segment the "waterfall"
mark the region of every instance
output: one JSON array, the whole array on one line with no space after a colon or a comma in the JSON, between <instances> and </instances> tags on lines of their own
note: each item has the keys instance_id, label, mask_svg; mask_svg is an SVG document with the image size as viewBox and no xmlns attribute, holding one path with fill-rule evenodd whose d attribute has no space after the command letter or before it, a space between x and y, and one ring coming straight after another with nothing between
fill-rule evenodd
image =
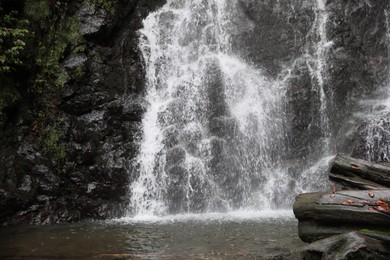
<instances>
[{"instance_id":1,"label":"waterfall","mask_svg":"<svg viewBox=\"0 0 390 260\"><path fill-rule=\"evenodd\" d=\"M180 213L195 213L215 211L228 211L238 209L271 209L288 207L294 195L294 179L289 174L289 165L284 160L288 136L286 124L285 104L288 100L286 94L290 78L295 77L291 68L283 70L278 77L271 77L260 67L246 61L232 48L232 38L236 28L235 18L240 3L226 0L170 0L156 12L150 14L143 22L144 27L140 31L140 47L145 63L148 108L143 119L143 138L136 164L138 175L130 187L132 213L140 215L162 215ZM321 122L327 138L329 129L326 111L328 103L324 88L326 71L325 56L330 43L326 37L327 16L323 0L317 0L309 51L305 55L312 76L315 80L321 102Z\"/></svg>"},{"instance_id":2,"label":"waterfall","mask_svg":"<svg viewBox=\"0 0 390 260\"><path fill-rule=\"evenodd\" d=\"M316 0L316 4L314 8L315 18L311 31L308 37L312 37L317 40L309 40L310 48L307 49L306 56L307 56L306 61L308 67L310 71L311 77L315 80L312 85L318 93L320 108L320 126L322 133L322 141L321 143L322 151L325 155L329 155L330 151L330 134L331 134L329 122L329 108L332 98L327 96L326 90L327 62L326 62L329 49L333 44L333 42L328 40L326 30L326 28L329 17L328 13L326 9L325 0Z\"/></svg>"},{"instance_id":3,"label":"waterfall","mask_svg":"<svg viewBox=\"0 0 390 260\"><path fill-rule=\"evenodd\" d=\"M389 68L390 48L390 19L388 11L384 9L384 14L386 29L386 35L385 39L387 47L387 62L386 66L388 73L385 81L379 89L369 98L367 98L360 102L361 112L355 114L355 116L359 122L364 121L364 126L361 135L364 136L363 145L360 149L365 150L365 159L371 161L390 161L390 123L389 119L390 113L390 72Z\"/></svg>"},{"instance_id":4,"label":"waterfall","mask_svg":"<svg viewBox=\"0 0 390 260\"><path fill-rule=\"evenodd\" d=\"M328 53L330 49L333 45L333 41L329 40L327 36L327 25L329 18L325 0L316 0L313 9L315 17L310 31L307 37L307 46L303 58L310 73L312 81L312 90L316 93L317 99L320 105L318 109L319 117L320 141L314 148L318 150L312 161L297 170L302 172L299 177L294 188L295 193L301 193L322 190L326 187L330 187L331 185L328 179L327 173L330 167L330 164L334 157L334 150L331 146L332 138L332 130L330 124L330 114L333 98L333 94L331 90L327 85L328 71L327 63Z\"/></svg>"}]
</instances>

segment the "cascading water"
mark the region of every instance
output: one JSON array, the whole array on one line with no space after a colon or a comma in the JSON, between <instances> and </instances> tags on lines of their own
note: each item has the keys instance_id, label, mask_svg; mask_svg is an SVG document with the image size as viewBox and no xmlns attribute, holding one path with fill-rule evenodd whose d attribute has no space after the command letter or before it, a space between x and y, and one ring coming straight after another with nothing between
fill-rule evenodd
<instances>
[{"instance_id":1,"label":"cascading water","mask_svg":"<svg viewBox=\"0 0 390 260\"><path fill-rule=\"evenodd\" d=\"M295 193L293 189L301 190L303 185L294 185L295 180L288 175L288 165L284 160L287 141L285 104L289 78L294 77L289 69L285 70L275 79L269 76L259 68L243 60L232 48L232 38L234 34L238 3L225 0L188 0L184 1L169 1L159 10L149 15L144 21L144 27L141 31L140 48L144 56L147 84L147 99L149 106L143 120L143 130L144 136L137 162L139 172L138 179L130 186L132 213L142 215L162 215L176 213L223 211L238 209L264 209L281 208L289 206ZM317 80L320 95L323 130L328 131L326 115L327 103L324 91L325 58L327 45L325 26L327 21L323 1L318 0L312 34L317 36L319 40L311 40L312 48L317 50L307 61L313 77Z\"/></svg>"},{"instance_id":2,"label":"cascading water","mask_svg":"<svg viewBox=\"0 0 390 260\"><path fill-rule=\"evenodd\" d=\"M312 90L316 95L316 99L319 104L318 111L319 116L318 121L318 130L320 128L319 141L315 147L317 151L312 159L312 161L302 167L298 167L298 171L302 172L297 180L294 189L294 194L321 190L331 185L329 181L326 173L330 166L330 162L333 160L335 152L331 145L332 139L332 132L330 124L330 112L333 99L333 94L331 90L327 85L327 80L328 74L327 69L327 64L328 52L333 45L333 41L329 40L327 36L327 25L329 18L325 0L316 0L313 7L314 15L314 20L311 29L306 37L306 46L304 54L300 59L303 59L310 73ZM317 124L312 122L309 127Z\"/></svg>"},{"instance_id":3,"label":"cascading water","mask_svg":"<svg viewBox=\"0 0 390 260\"><path fill-rule=\"evenodd\" d=\"M365 154L365 159L371 161L390 161L390 123L389 119L390 113L390 78L389 61L387 61L387 69L388 73L385 81L379 89L373 93L371 97L360 102L360 111L354 115L358 122L365 121L361 135L364 137L363 142L363 147L361 147ZM390 15L388 11L384 10L385 23L386 27L386 41L388 58L390 54Z\"/></svg>"},{"instance_id":4,"label":"cascading water","mask_svg":"<svg viewBox=\"0 0 390 260\"><path fill-rule=\"evenodd\" d=\"M312 46L314 55L311 55L308 51L307 55L310 57L307 61L307 65L310 71L312 78L316 80L316 84L315 82L312 87L316 87L319 94L320 108L320 126L322 130L322 141L321 146L323 147L322 152L327 155L330 151L330 131L328 111L329 102L333 99L327 97L325 84L327 73L326 63L328 50L332 46L333 42L328 40L326 33L326 27L328 20L328 13L325 4L325 0L316 0L315 15L315 20L311 32L310 37L316 37L319 39L315 41L308 41L316 43Z\"/></svg>"}]
</instances>

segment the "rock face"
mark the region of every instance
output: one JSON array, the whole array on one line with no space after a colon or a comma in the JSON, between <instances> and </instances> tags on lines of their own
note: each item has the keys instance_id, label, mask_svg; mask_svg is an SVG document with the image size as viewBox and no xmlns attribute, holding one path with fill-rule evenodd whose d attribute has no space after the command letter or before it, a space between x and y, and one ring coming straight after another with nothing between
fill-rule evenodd
<instances>
[{"instance_id":1,"label":"rock face","mask_svg":"<svg viewBox=\"0 0 390 260\"><path fill-rule=\"evenodd\" d=\"M388 214L387 203L389 201L390 189L385 190L369 191L345 191L332 194L326 193L308 193L298 195L294 205L294 213L299 222L298 228L300 238L305 242L311 242L349 231L365 229L374 230L378 230L382 232L389 232L388 222L390 218Z\"/></svg>"},{"instance_id":2,"label":"rock face","mask_svg":"<svg viewBox=\"0 0 390 260\"><path fill-rule=\"evenodd\" d=\"M388 122L384 107L379 105L375 107L369 104L361 104L360 100L370 99L374 100L387 92L377 93L377 90L388 83L389 73L388 51L390 46L388 14L390 6L388 1L337 1L329 0L307 1L303 0L299 1L286 0L282 1L261 1L239 0L242 13L234 22L239 25L234 30L233 49L241 55L272 76L287 81L287 100L285 110L287 117L286 128L289 133L288 160L314 160L327 150L350 153L363 159L377 160L386 157L389 149L386 145L389 139L386 133ZM364 115L373 115L375 119L356 117L354 113L364 111ZM372 110L381 110L377 113L372 113ZM368 125L376 125L369 129Z\"/></svg>"},{"instance_id":3,"label":"rock face","mask_svg":"<svg viewBox=\"0 0 390 260\"><path fill-rule=\"evenodd\" d=\"M339 150L351 154L355 157L372 161L387 161L389 136L386 131L388 127L388 107L386 106L387 92L389 80L389 54L389 1L357 1L353 3L349 1L329 1L334 23L330 24L329 33L334 40L334 50L329 57L331 64L330 72L332 76L330 84L333 88L334 96L335 114L348 114L346 120L339 121L335 126L340 127L337 140Z\"/></svg>"},{"instance_id":4,"label":"rock face","mask_svg":"<svg viewBox=\"0 0 390 260\"><path fill-rule=\"evenodd\" d=\"M137 152L137 141L140 121L144 110L143 96L144 84L144 75L137 45L137 31L142 25L142 19L165 1L156 0L126 1L113 1L111 13L99 7L84 3L75 14L80 23L80 31L85 40L85 50L64 58L63 67L68 74L74 74L81 71L83 75L77 79L70 81L56 96L44 97L38 103L52 113L42 122L21 116L16 123L10 124L0 134L0 223L7 224L28 223L43 224L74 221L87 218L105 218L122 215L125 208L129 181L128 171L132 164L131 160ZM43 132L41 146L36 141L38 132Z\"/></svg>"}]
</instances>

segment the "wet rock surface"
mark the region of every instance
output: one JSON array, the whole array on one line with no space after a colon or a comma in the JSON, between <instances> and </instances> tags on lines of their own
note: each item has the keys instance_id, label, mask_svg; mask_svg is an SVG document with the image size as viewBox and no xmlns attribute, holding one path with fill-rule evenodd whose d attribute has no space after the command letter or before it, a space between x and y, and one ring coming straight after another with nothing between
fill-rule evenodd
<instances>
[{"instance_id":1,"label":"wet rock surface","mask_svg":"<svg viewBox=\"0 0 390 260\"><path fill-rule=\"evenodd\" d=\"M329 55L329 72L332 76L329 83L330 89L334 95L333 110L336 118L331 123L339 130L336 134L337 149L342 152L351 153L354 157L374 161L386 161L387 151L383 152L383 148L388 149L387 136L383 131L386 127L381 127L382 120L386 121L387 116L380 107L383 100L388 95L380 88L388 86L389 59L385 58L389 56L388 21L389 1L358 1L354 3L347 1L329 1L328 5L333 23L329 23L328 34L333 40L334 44Z\"/></svg>"},{"instance_id":2,"label":"wet rock surface","mask_svg":"<svg viewBox=\"0 0 390 260\"><path fill-rule=\"evenodd\" d=\"M334 188L332 192L325 192L305 193L297 196L293 207L294 213L298 221L298 233L301 240L311 244L295 252L295 257L300 257L304 259L388 259L390 251L389 222L389 183L390 169L387 164L377 164L340 154L334 160L328 177L334 182ZM337 191L336 186L341 190Z\"/></svg>"},{"instance_id":3,"label":"wet rock surface","mask_svg":"<svg viewBox=\"0 0 390 260\"><path fill-rule=\"evenodd\" d=\"M347 233L317 241L297 250L289 255L277 257L274 259L330 259L386 259L390 256L389 243L388 237L384 236L377 236L370 234L358 232L350 232Z\"/></svg>"},{"instance_id":4,"label":"wet rock surface","mask_svg":"<svg viewBox=\"0 0 390 260\"><path fill-rule=\"evenodd\" d=\"M37 144L35 133L42 130L37 125L35 130L25 118L21 118L18 124L10 125L0 135L0 223L5 224L46 224L75 221L88 218L99 219L120 216L126 207L128 187L130 178L131 161L137 152L139 128L145 106L142 96L144 88L144 73L137 46L137 31L142 25L142 18L165 1L120 1L113 1L112 14L98 6L82 5L75 14L80 23L81 34L85 36L85 45L89 47L83 52L70 55L64 59L63 67L70 75L82 70L83 76L69 82L56 97L40 101L50 108L54 115L45 121L44 139L40 142L46 144L52 142L53 146L47 147Z\"/></svg>"},{"instance_id":5,"label":"wet rock surface","mask_svg":"<svg viewBox=\"0 0 390 260\"><path fill-rule=\"evenodd\" d=\"M286 75L295 75L287 78L287 97L289 101L285 109L288 120L286 126L289 132L288 159L296 159L309 161L319 157L328 144L331 150L336 146L339 152L352 152L367 160L367 147L381 145L367 144L367 136L373 135L366 126L372 123L364 119L355 119L353 114L362 109L358 107L360 100L372 97L384 82L387 82L389 63L387 59L388 53L388 18L386 18L389 7L388 1L319 1L324 3L324 9L315 1L262 1L240 0L238 14L233 20L237 27L227 29L233 36L232 48L237 52L269 75L283 80ZM374 158L380 158L379 148L373 148ZM325 20L323 36L318 28ZM316 63L318 59L323 59L323 64ZM372 106L365 112L371 114ZM379 142L383 142L388 137L383 137ZM382 131L377 126L376 133ZM312 72L317 70L319 66L320 73ZM380 122L381 115L375 121ZM328 139L334 140L327 144Z\"/></svg>"}]
</instances>

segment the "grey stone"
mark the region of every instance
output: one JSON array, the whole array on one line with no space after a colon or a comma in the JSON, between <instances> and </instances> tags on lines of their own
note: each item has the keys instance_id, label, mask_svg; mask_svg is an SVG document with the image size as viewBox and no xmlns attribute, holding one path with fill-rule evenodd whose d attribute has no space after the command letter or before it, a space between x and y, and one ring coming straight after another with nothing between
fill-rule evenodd
<instances>
[{"instance_id":1,"label":"grey stone","mask_svg":"<svg viewBox=\"0 0 390 260\"><path fill-rule=\"evenodd\" d=\"M280 259L294 259L333 260L356 259L388 259L390 254L388 241L368 236L359 232L350 232L314 242L303 248L296 250L298 251L284 257Z\"/></svg>"},{"instance_id":2,"label":"grey stone","mask_svg":"<svg viewBox=\"0 0 390 260\"><path fill-rule=\"evenodd\" d=\"M80 24L80 33L84 35L95 33L99 31L100 29L104 24L107 17L107 12L102 9L100 9L96 10L95 7L87 3L84 3L81 8L80 8L76 14L76 18L79 20Z\"/></svg>"},{"instance_id":3,"label":"grey stone","mask_svg":"<svg viewBox=\"0 0 390 260\"><path fill-rule=\"evenodd\" d=\"M84 64L87 60L88 59L86 55L84 54L70 54L65 60L63 64L64 67L67 68L71 69L74 68L84 65Z\"/></svg>"},{"instance_id":4,"label":"grey stone","mask_svg":"<svg viewBox=\"0 0 390 260\"><path fill-rule=\"evenodd\" d=\"M27 192L30 192L32 188L32 178L28 175L24 176L24 177L20 186L19 189L20 190Z\"/></svg>"}]
</instances>

